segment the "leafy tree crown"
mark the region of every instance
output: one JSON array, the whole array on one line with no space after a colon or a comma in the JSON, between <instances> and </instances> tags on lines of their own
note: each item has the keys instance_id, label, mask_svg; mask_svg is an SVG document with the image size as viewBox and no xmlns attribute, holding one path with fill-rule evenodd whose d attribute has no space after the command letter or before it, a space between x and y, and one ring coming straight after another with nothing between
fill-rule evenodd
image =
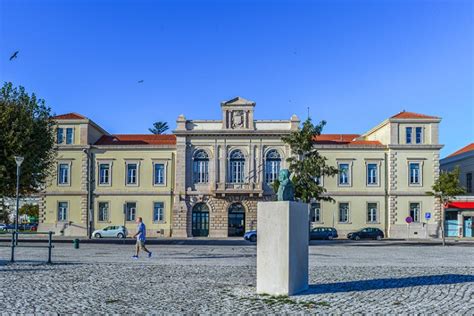
<instances>
[{"instance_id":1,"label":"leafy tree crown","mask_svg":"<svg viewBox=\"0 0 474 316\"><path fill-rule=\"evenodd\" d=\"M322 121L316 125L313 124L311 118L308 118L298 130L293 132L289 135L282 138L283 141L290 146L292 156L287 159L289 165L289 169L292 174L292 181L295 187L295 197L304 202L308 203L312 200L319 200L334 201L331 197L323 194L327 191L315 180L324 176L334 176L339 172L335 167L327 165L325 157L320 154L314 146L315 137L321 134L326 122Z\"/></svg>"}]
</instances>

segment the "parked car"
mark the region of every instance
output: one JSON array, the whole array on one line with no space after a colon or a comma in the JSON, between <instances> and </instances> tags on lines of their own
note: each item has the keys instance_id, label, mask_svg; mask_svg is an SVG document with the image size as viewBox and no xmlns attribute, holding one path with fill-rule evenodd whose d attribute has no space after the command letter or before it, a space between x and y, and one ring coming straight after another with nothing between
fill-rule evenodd
<instances>
[{"instance_id":1,"label":"parked car","mask_svg":"<svg viewBox=\"0 0 474 316\"><path fill-rule=\"evenodd\" d=\"M247 232L244 234L244 239L247 240L251 241L252 242L256 242L257 240L257 232L256 230L252 230Z\"/></svg>"},{"instance_id":2,"label":"parked car","mask_svg":"<svg viewBox=\"0 0 474 316\"><path fill-rule=\"evenodd\" d=\"M128 234L128 232L125 226L109 226L102 229L95 230L92 235L96 238L109 237L125 238Z\"/></svg>"},{"instance_id":3,"label":"parked car","mask_svg":"<svg viewBox=\"0 0 474 316\"><path fill-rule=\"evenodd\" d=\"M331 240L338 237L337 231L335 228L329 227L315 227L317 228L313 228L310 232L310 240L322 239L324 240L326 239Z\"/></svg>"},{"instance_id":4,"label":"parked car","mask_svg":"<svg viewBox=\"0 0 474 316\"><path fill-rule=\"evenodd\" d=\"M0 231L5 232L3 231L7 231L7 229L8 225L6 224L0 224Z\"/></svg>"},{"instance_id":5,"label":"parked car","mask_svg":"<svg viewBox=\"0 0 474 316\"><path fill-rule=\"evenodd\" d=\"M356 240L365 239L373 239L380 240L385 237L383 231L377 228L372 228L368 227L370 228L365 228L358 231L349 233L347 236L348 239Z\"/></svg>"}]
</instances>

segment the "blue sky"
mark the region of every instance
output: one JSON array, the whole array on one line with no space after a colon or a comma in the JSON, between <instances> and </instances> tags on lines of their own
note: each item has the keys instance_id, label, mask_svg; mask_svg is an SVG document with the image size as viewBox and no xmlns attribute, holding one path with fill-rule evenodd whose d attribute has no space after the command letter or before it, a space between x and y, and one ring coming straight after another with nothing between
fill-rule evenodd
<instances>
[{"instance_id":1,"label":"blue sky","mask_svg":"<svg viewBox=\"0 0 474 316\"><path fill-rule=\"evenodd\" d=\"M11 81L44 98L55 113L78 112L89 117L111 133L147 133L154 120L168 121L173 128L177 117L181 112L189 119L220 119L220 102L238 95L257 102L256 119L287 119L294 113L305 119L308 106L314 120L327 119L326 133L363 133L386 118L404 110L442 116L441 141L446 145L442 152L442 157L474 140L474 74L473 49L474 9L471 1L397 1L393 0L355 1L128 1L115 0L90 1L12 1L0 0L0 82ZM10 56L16 50L20 51L16 60L9 61Z\"/></svg>"}]
</instances>

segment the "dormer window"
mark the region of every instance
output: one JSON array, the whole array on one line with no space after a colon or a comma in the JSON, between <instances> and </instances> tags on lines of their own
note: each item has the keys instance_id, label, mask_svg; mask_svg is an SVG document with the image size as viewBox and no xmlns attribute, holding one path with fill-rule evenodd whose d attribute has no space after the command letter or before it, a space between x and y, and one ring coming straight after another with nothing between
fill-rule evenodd
<instances>
[{"instance_id":1,"label":"dormer window","mask_svg":"<svg viewBox=\"0 0 474 316\"><path fill-rule=\"evenodd\" d=\"M62 128L57 128L57 144L61 144L63 143L64 133L64 129Z\"/></svg>"},{"instance_id":2,"label":"dormer window","mask_svg":"<svg viewBox=\"0 0 474 316\"><path fill-rule=\"evenodd\" d=\"M74 142L74 128L57 128L57 144L65 144L63 143L69 144L73 144ZM66 134L64 133L65 131L66 133Z\"/></svg>"},{"instance_id":3,"label":"dormer window","mask_svg":"<svg viewBox=\"0 0 474 316\"><path fill-rule=\"evenodd\" d=\"M406 130L406 144L411 144L412 142L412 127L407 127Z\"/></svg>"},{"instance_id":4,"label":"dormer window","mask_svg":"<svg viewBox=\"0 0 474 316\"><path fill-rule=\"evenodd\" d=\"M420 144L423 143L422 131L422 127L416 127L415 130L415 138L416 144Z\"/></svg>"},{"instance_id":5,"label":"dormer window","mask_svg":"<svg viewBox=\"0 0 474 316\"><path fill-rule=\"evenodd\" d=\"M73 144L73 139L74 133L72 132L74 132L73 128L66 128L66 144Z\"/></svg>"}]
</instances>

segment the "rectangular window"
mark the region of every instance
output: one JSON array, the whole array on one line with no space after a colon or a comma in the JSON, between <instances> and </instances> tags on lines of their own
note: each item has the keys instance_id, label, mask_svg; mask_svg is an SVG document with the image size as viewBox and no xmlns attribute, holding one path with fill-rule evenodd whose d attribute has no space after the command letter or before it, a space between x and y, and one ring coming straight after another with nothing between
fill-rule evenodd
<instances>
[{"instance_id":1,"label":"rectangular window","mask_svg":"<svg viewBox=\"0 0 474 316\"><path fill-rule=\"evenodd\" d=\"M377 185L378 183L378 165L375 163L368 163L367 166L367 184L370 185Z\"/></svg>"},{"instance_id":2,"label":"rectangular window","mask_svg":"<svg viewBox=\"0 0 474 316\"><path fill-rule=\"evenodd\" d=\"M127 167L127 175L126 184L129 185L136 185L137 183L137 175L138 165L135 163L130 163L126 165Z\"/></svg>"},{"instance_id":3,"label":"rectangular window","mask_svg":"<svg viewBox=\"0 0 474 316\"><path fill-rule=\"evenodd\" d=\"M345 186L343 185L350 185L350 175L349 164L347 163L340 163L339 166L339 185Z\"/></svg>"},{"instance_id":4,"label":"rectangular window","mask_svg":"<svg viewBox=\"0 0 474 316\"><path fill-rule=\"evenodd\" d=\"M420 218L420 203L410 203L409 208L409 215L413 220L413 222L419 222Z\"/></svg>"},{"instance_id":5,"label":"rectangular window","mask_svg":"<svg viewBox=\"0 0 474 316\"><path fill-rule=\"evenodd\" d=\"M415 140L416 144L420 144L423 143L422 132L422 127L416 127L415 130Z\"/></svg>"},{"instance_id":6,"label":"rectangular window","mask_svg":"<svg viewBox=\"0 0 474 316\"><path fill-rule=\"evenodd\" d=\"M125 211L126 221L135 221L136 215L136 203L134 202L127 202L125 206Z\"/></svg>"},{"instance_id":7,"label":"rectangular window","mask_svg":"<svg viewBox=\"0 0 474 316\"><path fill-rule=\"evenodd\" d=\"M105 222L109 220L109 203L107 202L99 202L98 207L98 221L103 222Z\"/></svg>"},{"instance_id":8,"label":"rectangular window","mask_svg":"<svg viewBox=\"0 0 474 316\"><path fill-rule=\"evenodd\" d=\"M72 128L66 128L66 144L73 144L73 135L74 129Z\"/></svg>"},{"instance_id":9,"label":"rectangular window","mask_svg":"<svg viewBox=\"0 0 474 316\"><path fill-rule=\"evenodd\" d=\"M421 184L420 167L420 163L416 163L412 162L410 163L409 164L409 177L410 181L409 183L413 185L417 185Z\"/></svg>"},{"instance_id":10,"label":"rectangular window","mask_svg":"<svg viewBox=\"0 0 474 316\"><path fill-rule=\"evenodd\" d=\"M64 129L62 128L57 128L57 144L62 144L64 140Z\"/></svg>"},{"instance_id":11,"label":"rectangular window","mask_svg":"<svg viewBox=\"0 0 474 316\"><path fill-rule=\"evenodd\" d=\"M58 202L58 221L67 221L68 219L68 202Z\"/></svg>"},{"instance_id":12,"label":"rectangular window","mask_svg":"<svg viewBox=\"0 0 474 316\"><path fill-rule=\"evenodd\" d=\"M412 127L406 127L406 144L411 144L412 142Z\"/></svg>"},{"instance_id":13,"label":"rectangular window","mask_svg":"<svg viewBox=\"0 0 474 316\"><path fill-rule=\"evenodd\" d=\"M99 164L99 184L102 185L109 185L110 183L110 164L108 163L103 163Z\"/></svg>"},{"instance_id":14,"label":"rectangular window","mask_svg":"<svg viewBox=\"0 0 474 316\"><path fill-rule=\"evenodd\" d=\"M164 203L162 202L154 202L153 215L153 221L156 222L160 222L164 221Z\"/></svg>"},{"instance_id":15,"label":"rectangular window","mask_svg":"<svg viewBox=\"0 0 474 316\"><path fill-rule=\"evenodd\" d=\"M157 185L161 185L165 183L165 165L156 163L155 165L154 163L154 184Z\"/></svg>"},{"instance_id":16,"label":"rectangular window","mask_svg":"<svg viewBox=\"0 0 474 316\"><path fill-rule=\"evenodd\" d=\"M466 189L467 193L471 193L473 192L472 183L472 173L467 173L466 176Z\"/></svg>"},{"instance_id":17,"label":"rectangular window","mask_svg":"<svg viewBox=\"0 0 474 316\"><path fill-rule=\"evenodd\" d=\"M323 186L323 176L316 176L314 179L317 185L319 186Z\"/></svg>"},{"instance_id":18,"label":"rectangular window","mask_svg":"<svg viewBox=\"0 0 474 316\"><path fill-rule=\"evenodd\" d=\"M311 203L310 214L310 216L311 222L315 222L317 223L321 222L321 206L320 202L313 202L315 203Z\"/></svg>"},{"instance_id":19,"label":"rectangular window","mask_svg":"<svg viewBox=\"0 0 474 316\"><path fill-rule=\"evenodd\" d=\"M69 174L70 176L69 168L69 164L67 163L61 163L59 164L58 173L58 184L63 184L61 185L68 184L69 184Z\"/></svg>"},{"instance_id":20,"label":"rectangular window","mask_svg":"<svg viewBox=\"0 0 474 316\"><path fill-rule=\"evenodd\" d=\"M349 203L339 203L339 222L342 223L348 223L349 221Z\"/></svg>"},{"instance_id":21,"label":"rectangular window","mask_svg":"<svg viewBox=\"0 0 474 316\"><path fill-rule=\"evenodd\" d=\"M377 208L377 203L367 203L367 222L370 223L375 223L378 221L377 216L378 215Z\"/></svg>"},{"instance_id":22,"label":"rectangular window","mask_svg":"<svg viewBox=\"0 0 474 316\"><path fill-rule=\"evenodd\" d=\"M195 159L193 162L193 172L194 178L193 178L195 183L208 183L208 160L200 159Z\"/></svg>"},{"instance_id":23,"label":"rectangular window","mask_svg":"<svg viewBox=\"0 0 474 316\"><path fill-rule=\"evenodd\" d=\"M244 176L245 162L240 160L235 160L237 161L231 161L230 164L230 169L231 183L244 183Z\"/></svg>"}]
</instances>

